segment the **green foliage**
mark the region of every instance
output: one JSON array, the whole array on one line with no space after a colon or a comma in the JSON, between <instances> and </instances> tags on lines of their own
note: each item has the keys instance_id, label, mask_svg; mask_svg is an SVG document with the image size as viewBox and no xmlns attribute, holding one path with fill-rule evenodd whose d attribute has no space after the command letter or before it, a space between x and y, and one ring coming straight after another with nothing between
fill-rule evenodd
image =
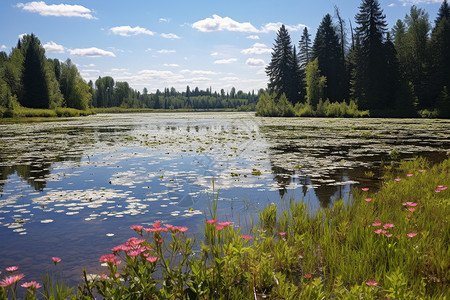
<instances>
[{"instance_id":1,"label":"green foliage","mask_svg":"<svg viewBox=\"0 0 450 300\"><path fill-rule=\"evenodd\" d=\"M438 99L437 103L437 107L439 114L437 115L441 118L450 118L450 94L449 94L446 86L444 86L439 98Z\"/></svg>"},{"instance_id":2,"label":"green foliage","mask_svg":"<svg viewBox=\"0 0 450 300\"><path fill-rule=\"evenodd\" d=\"M88 85L82 78L79 73L75 65L73 65L70 59L65 60L67 61L60 65L61 72L60 79L60 83L61 91L64 97L66 106L72 108L80 110L85 110L88 108L88 104L91 100L92 96Z\"/></svg>"},{"instance_id":3,"label":"green foliage","mask_svg":"<svg viewBox=\"0 0 450 300\"><path fill-rule=\"evenodd\" d=\"M264 93L260 95L258 103L256 106L256 115L259 116L283 117L291 117L295 115L293 106L287 99L284 94L278 99L276 93L270 94Z\"/></svg>"},{"instance_id":4,"label":"green foliage","mask_svg":"<svg viewBox=\"0 0 450 300\"><path fill-rule=\"evenodd\" d=\"M320 69L319 71L319 66L318 57L312 61L312 62L308 63L305 69L306 98L306 102L315 109L320 100L323 98L327 80L325 76L321 76Z\"/></svg>"}]
</instances>

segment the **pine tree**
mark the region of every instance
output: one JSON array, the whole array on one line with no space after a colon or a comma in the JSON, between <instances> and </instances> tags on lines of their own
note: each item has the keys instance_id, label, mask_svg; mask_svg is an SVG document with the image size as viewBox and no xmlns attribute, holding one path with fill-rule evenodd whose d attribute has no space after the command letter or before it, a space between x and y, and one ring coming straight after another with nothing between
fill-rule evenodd
<instances>
[{"instance_id":1,"label":"pine tree","mask_svg":"<svg viewBox=\"0 0 450 300\"><path fill-rule=\"evenodd\" d=\"M33 108L50 108L50 97L48 83L46 79L45 68L45 51L41 45L39 40L32 33L31 36L24 36L22 46L25 50L25 57L23 65L24 67L22 76L22 80L24 88L24 93L22 99L19 100L22 106Z\"/></svg>"},{"instance_id":2,"label":"pine tree","mask_svg":"<svg viewBox=\"0 0 450 300\"><path fill-rule=\"evenodd\" d=\"M293 87L294 77L292 73L293 59L293 50L290 36L284 25L282 25L277 34L272 54L271 61L266 68L266 72L269 77L269 82L268 87L271 93L276 93L279 97L284 93L290 102L294 102L297 96L293 94Z\"/></svg>"},{"instance_id":3,"label":"pine tree","mask_svg":"<svg viewBox=\"0 0 450 300\"><path fill-rule=\"evenodd\" d=\"M448 20L446 21L450 21L450 8L448 5L447 0L444 0L438 12L438 15L435 21L435 28L437 28L442 19L445 18Z\"/></svg>"},{"instance_id":4,"label":"pine tree","mask_svg":"<svg viewBox=\"0 0 450 300\"><path fill-rule=\"evenodd\" d=\"M319 68L321 72L327 79L327 87L325 90L324 98L333 101L342 101L345 97L347 86L345 83L346 74L345 73L345 63L343 59L342 49L340 42L330 15L328 13L323 19L317 31L313 47L313 58L318 58Z\"/></svg>"},{"instance_id":5,"label":"pine tree","mask_svg":"<svg viewBox=\"0 0 450 300\"><path fill-rule=\"evenodd\" d=\"M433 30L431 36L429 43L430 54L429 83L430 99L434 100L440 97L444 86L450 87L450 20L448 17L450 14L450 10L446 1L444 1L439 10L436 26ZM434 107L435 101L428 104L429 107Z\"/></svg>"},{"instance_id":6,"label":"pine tree","mask_svg":"<svg viewBox=\"0 0 450 300\"><path fill-rule=\"evenodd\" d=\"M299 59L300 67L303 71L304 70L306 66L312 59L312 51L311 40L311 36L308 32L308 31L307 27L305 27L300 41L299 44Z\"/></svg>"},{"instance_id":7,"label":"pine tree","mask_svg":"<svg viewBox=\"0 0 450 300\"><path fill-rule=\"evenodd\" d=\"M290 100L294 104L298 102L303 102L301 96L304 92L304 72L300 67L298 56L296 51L296 47L294 45L293 50L293 54L292 69L293 79L292 90L290 93L294 98Z\"/></svg>"},{"instance_id":8,"label":"pine tree","mask_svg":"<svg viewBox=\"0 0 450 300\"><path fill-rule=\"evenodd\" d=\"M387 24L383 13L377 0L363 0L361 6L359 7L360 11L356 16L356 22L358 26L356 29L356 34L360 44L358 47L356 58L356 66L353 73L352 84L352 97L358 100L359 109L385 109L393 106L395 95L391 95L387 91L392 90L386 86L387 82L383 78L387 76L388 68L386 58L384 42L387 31Z\"/></svg>"}]
</instances>

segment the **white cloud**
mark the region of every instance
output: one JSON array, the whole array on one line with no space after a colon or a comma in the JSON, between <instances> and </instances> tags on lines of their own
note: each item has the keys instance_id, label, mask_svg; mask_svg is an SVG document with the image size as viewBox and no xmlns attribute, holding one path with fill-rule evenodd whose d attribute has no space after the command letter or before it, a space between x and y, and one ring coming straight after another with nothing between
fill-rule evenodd
<instances>
[{"instance_id":1,"label":"white cloud","mask_svg":"<svg viewBox=\"0 0 450 300\"><path fill-rule=\"evenodd\" d=\"M272 31L277 32L283 24L284 23L278 22L274 23L269 23L265 25L261 28L261 32L267 33ZM298 31L308 26L302 24L298 24L296 25L285 25L286 29L289 31Z\"/></svg>"},{"instance_id":2,"label":"white cloud","mask_svg":"<svg viewBox=\"0 0 450 300\"><path fill-rule=\"evenodd\" d=\"M115 57L115 53L94 47L90 48L78 49L69 49L70 56L71 55L75 56L90 57L99 57L108 56Z\"/></svg>"},{"instance_id":3,"label":"white cloud","mask_svg":"<svg viewBox=\"0 0 450 300\"><path fill-rule=\"evenodd\" d=\"M23 34L19 34L18 37L21 39L23 39L24 36L28 34L24 33Z\"/></svg>"},{"instance_id":4,"label":"white cloud","mask_svg":"<svg viewBox=\"0 0 450 300\"><path fill-rule=\"evenodd\" d=\"M399 0L402 4L402 6L414 5L425 4L442 3L442 0Z\"/></svg>"},{"instance_id":5,"label":"white cloud","mask_svg":"<svg viewBox=\"0 0 450 300\"><path fill-rule=\"evenodd\" d=\"M249 58L248 60L247 58L246 64L252 67L256 67L265 66L266 64L264 60L262 59Z\"/></svg>"},{"instance_id":6,"label":"white cloud","mask_svg":"<svg viewBox=\"0 0 450 300\"><path fill-rule=\"evenodd\" d=\"M143 34L149 35L153 35L155 34L151 31L145 28L143 28L139 26L133 27L126 25L128 26L119 26L110 28L110 31L117 35L124 36L129 36Z\"/></svg>"},{"instance_id":7,"label":"white cloud","mask_svg":"<svg viewBox=\"0 0 450 300\"><path fill-rule=\"evenodd\" d=\"M232 58L228 59L223 59L214 61L214 64L230 64L237 61L237 59L235 58Z\"/></svg>"},{"instance_id":8,"label":"white cloud","mask_svg":"<svg viewBox=\"0 0 450 300\"><path fill-rule=\"evenodd\" d=\"M52 41L51 41L47 43L43 45L43 46L46 51L46 52L57 53L64 53L65 51L63 46L56 43Z\"/></svg>"},{"instance_id":9,"label":"white cloud","mask_svg":"<svg viewBox=\"0 0 450 300\"><path fill-rule=\"evenodd\" d=\"M164 18L159 18L159 22L170 22L170 19Z\"/></svg>"},{"instance_id":10,"label":"white cloud","mask_svg":"<svg viewBox=\"0 0 450 300\"><path fill-rule=\"evenodd\" d=\"M83 69L82 72L89 73L100 73L100 70L90 69Z\"/></svg>"},{"instance_id":11,"label":"white cloud","mask_svg":"<svg viewBox=\"0 0 450 300\"><path fill-rule=\"evenodd\" d=\"M389 7L393 7L397 5L395 3L391 3L387 6Z\"/></svg>"},{"instance_id":12,"label":"white cloud","mask_svg":"<svg viewBox=\"0 0 450 300\"><path fill-rule=\"evenodd\" d=\"M221 55L222 54L218 52L214 52L210 54L211 56L216 57Z\"/></svg>"},{"instance_id":13,"label":"white cloud","mask_svg":"<svg viewBox=\"0 0 450 300\"><path fill-rule=\"evenodd\" d=\"M123 72L128 71L128 69L124 68L113 68L112 67L111 72Z\"/></svg>"},{"instance_id":14,"label":"white cloud","mask_svg":"<svg viewBox=\"0 0 450 300\"><path fill-rule=\"evenodd\" d=\"M267 48L268 47L264 44L260 43L255 43L252 48L244 49L241 52L241 53L249 55L257 55L271 53L272 51L271 49Z\"/></svg>"},{"instance_id":15,"label":"white cloud","mask_svg":"<svg viewBox=\"0 0 450 300\"><path fill-rule=\"evenodd\" d=\"M92 64L84 65L82 66L84 67L94 67L97 65L90 63Z\"/></svg>"},{"instance_id":16,"label":"white cloud","mask_svg":"<svg viewBox=\"0 0 450 300\"><path fill-rule=\"evenodd\" d=\"M8 47L6 45L2 45L0 48L2 49L6 49Z\"/></svg>"},{"instance_id":17,"label":"white cloud","mask_svg":"<svg viewBox=\"0 0 450 300\"><path fill-rule=\"evenodd\" d=\"M163 33L160 35L164 38L169 39L180 39L180 37L175 34L171 33L167 34Z\"/></svg>"},{"instance_id":18,"label":"white cloud","mask_svg":"<svg viewBox=\"0 0 450 300\"><path fill-rule=\"evenodd\" d=\"M146 52L150 52L154 49L151 48L148 48L144 51Z\"/></svg>"},{"instance_id":19,"label":"white cloud","mask_svg":"<svg viewBox=\"0 0 450 300\"><path fill-rule=\"evenodd\" d=\"M177 64L163 64L164 66L169 67L179 67L179 65Z\"/></svg>"},{"instance_id":20,"label":"white cloud","mask_svg":"<svg viewBox=\"0 0 450 300\"><path fill-rule=\"evenodd\" d=\"M85 7L80 5L58 4L47 5L44 1L32 1L34 2L23 3L19 3L15 6L26 11L34 13L38 13L42 16L72 17L79 17L89 19L96 19L92 14L93 11Z\"/></svg>"},{"instance_id":21,"label":"white cloud","mask_svg":"<svg viewBox=\"0 0 450 300\"><path fill-rule=\"evenodd\" d=\"M191 26L198 30L203 32L222 31L244 32L249 33L259 32L251 23L247 22L241 23L234 20L228 17L223 18L215 14L214 14L212 18L207 18L196 22Z\"/></svg>"},{"instance_id":22,"label":"white cloud","mask_svg":"<svg viewBox=\"0 0 450 300\"><path fill-rule=\"evenodd\" d=\"M187 73L195 75L214 75L218 74L217 72L204 70L193 70L183 69L185 70L181 70L180 73Z\"/></svg>"},{"instance_id":23,"label":"white cloud","mask_svg":"<svg viewBox=\"0 0 450 300\"><path fill-rule=\"evenodd\" d=\"M237 77L222 77L224 78L220 78L219 80L224 81L238 81L241 79Z\"/></svg>"},{"instance_id":24,"label":"white cloud","mask_svg":"<svg viewBox=\"0 0 450 300\"><path fill-rule=\"evenodd\" d=\"M162 54L175 53L176 51L177 50L173 50L161 49L162 50L158 50L157 52Z\"/></svg>"},{"instance_id":25,"label":"white cloud","mask_svg":"<svg viewBox=\"0 0 450 300\"><path fill-rule=\"evenodd\" d=\"M248 39L259 40L260 39L258 35L251 35L247 36Z\"/></svg>"}]
</instances>

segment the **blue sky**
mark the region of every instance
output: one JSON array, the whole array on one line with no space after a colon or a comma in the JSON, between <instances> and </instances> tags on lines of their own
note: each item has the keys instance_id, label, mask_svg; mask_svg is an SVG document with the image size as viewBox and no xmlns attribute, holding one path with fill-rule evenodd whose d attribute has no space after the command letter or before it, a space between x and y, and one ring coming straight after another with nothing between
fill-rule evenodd
<instances>
[{"instance_id":1,"label":"blue sky","mask_svg":"<svg viewBox=\"0 0 450 300\"><path fill-rule=\"evenodd\" d=\"M334 16L334 4L339 7L342 17L353 22L361 0L337 0L333 1L319 0L304 1L282 0L274 1L260 0L222 1L210 0L198 1L176 0L123 0L60 0L22 1L0 0L0 50L9 53L21 34L34 33L45 47L47 56L64 60L70 58L76 65L85 80L94 80L100 76L111 76L117 81L127 81L133 88L141 90L146 86L150 92L172 86L179 90L185 90L187 85L204 89L210 87L218 91L222 88L229 90L233 86L244 91L249 91L266 87L268 81L263 68L270 60L271 49L280 23L287 25L294 45L298 44L304 25L309 28L313 40L317 27L325 14L329 13ZM442 0L380 0L390 29L398 18L403 18L413 4L425 9L433 23Z\"/></svg>"}]
</instances>

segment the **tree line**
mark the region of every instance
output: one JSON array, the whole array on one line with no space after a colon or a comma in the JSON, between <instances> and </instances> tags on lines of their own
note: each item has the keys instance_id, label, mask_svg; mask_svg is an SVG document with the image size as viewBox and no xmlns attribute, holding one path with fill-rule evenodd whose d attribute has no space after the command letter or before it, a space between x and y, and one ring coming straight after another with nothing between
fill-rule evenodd
<instances>
[{"instance_id":1,"label":"tree line","mask_svg":"<svg viewBox=\"0 0 450 300\"><path fill-rule=\"evenodd\" d=\"M259 97L253 92L236 91L234 87L229 91L212 92L212 88L201 90L197 87L191 91L188 85L185 92L178 92L173 87L151 93L145 88L142 93L130 87L127 82L114 81L110 76L100 77L95 81L86 82L81 76L75 64L69 58L64 62L46 57L44 48L35 34L23 36L9 54L0 51L0 117L6 110L9 114L20 107L41 109L72 108L84 111L90 108L105 107L166 109L227 109L254 110Z\"/></svg>"},{"instance_id":2,"label":"tree line","mask_svg":"<svg viewBox=\"0 0 450 300\"><path fill-rule=\"evenodd\" d=\"M257 113L270 116L271 107L290 105L294 108L315 110L326 102L330 103L357 104L359 109L370 111L370 116L414 117L420 115L430 117L450 117L450 98L448 90L450 86L450 13L447 0L443 1L433 25L429 22L429 14L413 5L403 20L399 20L389 32L385 16L377 0L362 0L358 13L355 18L356 28L349 22L350 30L346 29L347 25L340 15L339 9L335 7L335 22L330 14L324 15L313 42L306 27L298 44L298 49L292 45L289 33L283 24L279 30L275 41L271 60L265 70L269 78L268 90L273 96L257 107ZM280 101L282 94L289 102Z\"/></svg>"}]
</instances>

